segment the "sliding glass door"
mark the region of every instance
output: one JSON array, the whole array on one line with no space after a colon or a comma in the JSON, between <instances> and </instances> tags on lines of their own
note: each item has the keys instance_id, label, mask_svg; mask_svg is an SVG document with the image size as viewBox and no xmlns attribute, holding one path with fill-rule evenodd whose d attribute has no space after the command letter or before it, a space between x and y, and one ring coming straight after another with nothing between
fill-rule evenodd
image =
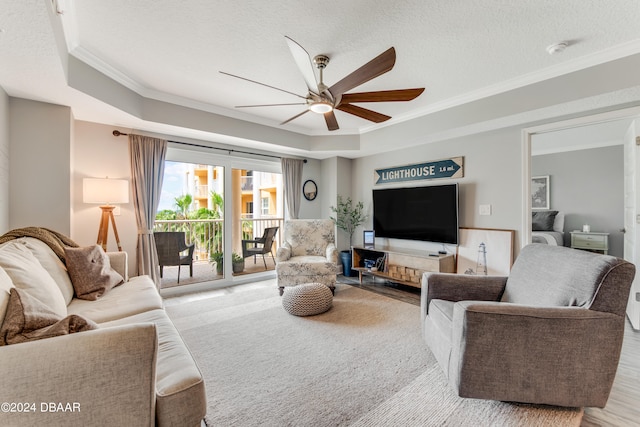
<instances>
[{"instance_id":1,"label":"sliding glass door","mask_svg":"<svg viewBox=\"0 0 640 427\"><path fill-rule=\"evenodd\" d=\"M158 246L164 244L169 246L173 240L164 239L156 239L162 273L161 288L166 288L208 281L223 279L224 211L224 167L220 166L170 161L166 161L162 193L154 227L154 233L172 233L172 238L178 236L178 245L185 243L176 249ZM166 259L163 266L163 254Z\"/></svg>"},{"instance_id":2,"label":"sliding glass door","mask_svg":"<svg viewBox=\"0 0 640 427\"><path fill-rule=\"evenodd\" d=\"M278 173L263 172L255 170L239 169L233 168L231 173L232 178L234 223L232 232L233 240L234 275L240 275L260 272L271 271L275 269L275 252L279 245L283 218L282 175Z\"/></svg>"},{"instance_id":3,"label":"sliding glass door","mask_svg":"<svg viewBox=\"0 0 640 427\"><path fill-rule=\"evenodd\" d=\"M274 256L281 240L284 205L280 164L275 160L255 160L216 155L204 149L188 148L170 144L167 154L161 199L156 218L154 232L178 232L184 235L184 250L180 252L181 265L165 265L160 289L166 289L198 284L199 289L225 286L257 276L272 275L275 268Z\"/></svg>"}]
</instances>

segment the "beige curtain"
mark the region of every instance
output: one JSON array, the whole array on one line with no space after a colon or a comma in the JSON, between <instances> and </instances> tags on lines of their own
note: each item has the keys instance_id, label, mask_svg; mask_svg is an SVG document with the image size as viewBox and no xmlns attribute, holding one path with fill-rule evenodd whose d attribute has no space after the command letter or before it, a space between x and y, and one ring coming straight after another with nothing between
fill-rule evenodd
<instances>
[{"instance_id":1,"label":"beige curtain","mask_svg":"<svg viewBox=\"0 0 640 427\"><path fill-rule=\"evenodd\" d=\"M153 227L161 193L167 144L166 140L137 135L129 134L129 144L132 184L132 195L138 229L137 254L137 261L138 275L149 275L159 289L160 286L159 267L153 232Z\"/></svg>"},{"instance_id":2,"label":"beige curtain","mask_svg":"<svg viewBox=\"0 0 640 427\"><path fill-rule=\"evenodd\" d=\"M285 200L288 208L290 219L298 219L302 189L302 178L303 160L299 159L282 158L281 163L283 178Z\"/></svg>"}]
</instances>

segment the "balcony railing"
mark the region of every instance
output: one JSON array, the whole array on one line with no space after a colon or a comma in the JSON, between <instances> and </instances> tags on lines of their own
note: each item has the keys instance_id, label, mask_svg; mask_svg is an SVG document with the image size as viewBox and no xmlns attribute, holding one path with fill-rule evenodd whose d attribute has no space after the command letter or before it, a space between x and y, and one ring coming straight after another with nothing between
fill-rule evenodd
<instances>
[{"instance_id":1,"label":"balcony railing","mask_svg":"<svg viewBox=\"0 0 640 427\"><path fill-rule=\"evenodd\" d=\"M253 176L242 176L241 179L241 190L244 191L252 191L253 189Z\"/></svg>"},{"instance_id":2,"label":"balcony railing","mask_svg":"<svg viewBox=\"0 0 640 427\"><path fill-rule=\"evenodd\" d=\"M181 231L185 232L185 239L188 244L195 243L194 256L196 260L208 260L211 253L218 252L222 252L223 242L223 228L224 220L220 219L214 219L192 220L156 220L154 226L154 231Z\"/></svg>"},{"instance_id":3,"label":"balcony railing","mask_svg":"<svg viewBox=\"0 0 640 427\"><path fill-rule=\"evenodd\" d=\"M209 196L209 186L207 185L197 185L195 188L195 197L202 198L208 198Z\"/></svg>"},{"instance_id":4,"label":"balcony railing","mask_svg":"<svg viewBox=\"0 0 640 427\"><path fill-rule=\"evenodd\" d=\"M211 253L223 251L223 238L224 220L220 219L211 219L191 220L188 219L184 220L156 220L154 226L154 231L184 231L187 244L195 243L194 255L196 260L204 261L208 261ZM257 238L262 236L265 228L278 226L279 230L276 236L274 252L282 242L281 238L282 228L284 218L244 218L239 220L242 232L242 236L235 236L237 243L232 246L240 248L242 239L248 240Z\"/></svg>"}]
</instances>

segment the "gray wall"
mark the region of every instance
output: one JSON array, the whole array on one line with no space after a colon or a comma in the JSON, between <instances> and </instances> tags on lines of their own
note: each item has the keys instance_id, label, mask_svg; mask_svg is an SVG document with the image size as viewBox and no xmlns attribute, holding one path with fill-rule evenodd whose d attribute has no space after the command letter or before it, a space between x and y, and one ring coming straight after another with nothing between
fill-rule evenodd
<instances>
[{"instance_id":1,"label":"gray wall","mask_svg":"<svg viewBox=\"0 0 640 427\"><path fill-rule=\"evenodd\" d=\"M370 216L365 226L369 230L372 226L372 189L379 188L404 187L459 183L459 223L460 227L511 229L516 230L514 245L514 254L519 253L523 203L522 186L522 164L521 133L519 129L506 129L435 143L425 144L408 149L360 158L353 161L353 174L352 197L357 201L363 201ZM394 185L374 185L374 170L384 168L443 159L464 156L464 177L459 179L448 179L416 181ZM442 248L441 244L389 239L377 239L375 244L387 244L402 248L411 248L425 250L438 250ZM478 210L479 204L490 204L492 209L491 216L480 216ZM357 230L354 236L354 244L362 244L362 230ZM457 248L453 245L447 245L447 252L455 253Z\"/></svg>"},{"instance_id":2,"label":"gray wall","mask_svg":"<svg viewBox=\"0 0 640 427\"><path fill-rule=\"evenodd\" d=\"M70 183L72 129L73 121L70 108L56 105L16 98L9 98L10 112L10 146L9 155L10 163L9 180L11 184L9 194L9 228L16 228L28 226L44 226L70 236L71 208Z\"/></svg>"},{"instance_id":3,"label":"gray wall","mask_svg":"<svg viewBox=\"0 0 640 427\"><path fill-rule=\"evenodd\" d=\"M610 233L609 239L610 255L623 257L623 235L620 231L624 226L624 168L623 145L543 155L532 157L532 176L550 175L550 208L565 212L565 245L570 246L570 231L582 229L583 224L589 224L592 231Z\"/></svg>"},{"instance_id":4,"label":"gray wall","mask_svg":"<svg viewBox=\"0 0 640 427\"><path fill-rule=\"evenodd\" d=\"M10 119L9 112L9 98L2 88L0 88L0 234L9 230L9 140L9 123Z\"/></svg>"}]
</instances>

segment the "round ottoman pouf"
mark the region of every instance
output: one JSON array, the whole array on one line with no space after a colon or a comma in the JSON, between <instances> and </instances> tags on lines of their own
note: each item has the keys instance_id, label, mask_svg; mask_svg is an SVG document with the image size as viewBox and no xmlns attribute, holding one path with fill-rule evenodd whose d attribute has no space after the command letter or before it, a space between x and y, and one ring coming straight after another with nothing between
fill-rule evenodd
<instances>
[{"instance_id":1,"label":"round ottoman pouf","mask_svg":"<svg viewBox=\"0 0 640 427\"><path fill-rule=\"evenodd\" d=\"M329 287L320 283L308 283L295 286L286 287L282 299L282 303L285 310L292 315L301 316L308 316L323 313L330 309L332 305L333 295Z\"/></svg>"}]
</instances>

